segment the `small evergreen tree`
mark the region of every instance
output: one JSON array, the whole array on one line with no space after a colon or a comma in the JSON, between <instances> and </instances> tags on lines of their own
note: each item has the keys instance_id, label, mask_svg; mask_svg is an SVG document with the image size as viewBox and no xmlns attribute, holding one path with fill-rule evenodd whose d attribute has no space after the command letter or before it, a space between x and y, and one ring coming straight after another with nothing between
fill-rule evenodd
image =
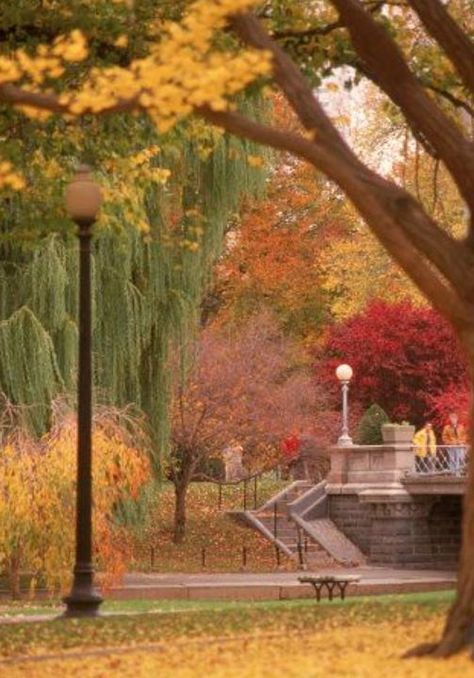
<instances>
[{"instance_id":1,"label":"small evergreen tree","mask_svg":"<svg viewBox=\"0 0 474 678\"><path fill-rule=\"evenodd\" d=\"M381 428L382 425L390 421L388 416L384 410L377 404L372 404L364 413L360 420L356 435L356 442L361 445L375 445L383 443Z\"/></svg>"}]
</instances>

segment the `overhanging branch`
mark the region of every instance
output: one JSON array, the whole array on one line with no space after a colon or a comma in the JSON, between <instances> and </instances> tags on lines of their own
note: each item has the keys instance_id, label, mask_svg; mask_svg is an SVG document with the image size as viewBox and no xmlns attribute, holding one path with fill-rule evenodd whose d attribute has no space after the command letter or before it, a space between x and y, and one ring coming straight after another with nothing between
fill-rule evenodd
<instances>
[{"instance_id":1,"label":"overhanging branch","mask_svg":"<svg viewBox=\"0 0 474 678\"><path fill-rule=\"evenodd\" d=\"M474 213L474 144L465 138L457 126L453 123L427 94L409 68L400 50L385 28L378 24L364 8L358 0L331 0L348 30L355 49L386 93L400 108L411 125L416 126L436 151L452 175L467 205Z\"/></svg>"},{"instance_id":2,"label":"overhanging branch","mask_svg":"<svg viewBox=\"0 0 474 678\"><path fill-rule=\"evenodd\" d=\"M0 85L0 103L6 103L15 106L29 106L36 109L50 112L55 114L64 115L71 114L68 105L61 103L57 95L31 91L10 83ZM138 96L134 96L129 99L123 99L101 110L99 114L106 114L122 112L129 112L140 108ZM90 113L86 109L83 114Z\"/></svg>"},{"instance_id":3,"label":"overhanging branch","mask_svg":"<svg viewBox=\"0 0 474 678\"><path fill-rule=\"evenodd\" d=\"M300 153L292 150L309 161L338 184L354 203L376 233L382 228L383 215L387 209L392 218L392 227L402 231L407 239L448 279L460 287L465 281L465 277L472 263L469 253L436 224L410 194L403 189L379 176L362 163L348 146L326 114L304 77L293 62L270 37L256 17L249 14L233 16L232 25L242 39L253 47L271 51L274 59L274 76L303 125L314 134L314 141ZM264 137L276 139L266 129ZM453 257L459 264L454 271L452 264ZM250 122L239 121L244 129ZM368 199L369 194L372 198L370 210ZM400 218L403 205L405 215ZM278 147L289 150L286 145ZM281 143L286 144L283 137Z\"/></svg>"},{"instance_id":4,"label":"overhanging branch","mask_svg":"<svg viewBox=\"0 0 474 678\"><path fill-rule=\"evenodd\" d=\"M474 44L469 37L454 20L439 0L408 0L409 4L415 11L428 32L442 48L455 67L466 86L474 93Z\"/></svg>"},{"instance_id":5,"label":"overhanging branch","mask_svg":"<svg viewBox=\"0 0 474 678\"><path fill-rule=\"evenodd\" d=\"M305 159L336 181L352 201L372 230L392 256L436 307L455 324L462 325L468 316L466 305L452 289L448 280L453 279L458 286L465 282L467 273L464 260L466 253L461 243L457 243L436 225L413 198L401 188L383 179L363 166L364 173L355 173L352 166L317 144L297 135L255 122L236 112L216 112L202 107L197 112L207 120L231 133L280 150L289 152ZM437 229L435 238L432 229ZM453 261L457 261L457 266L453 266Z\"/></svg>"}]
</instances>

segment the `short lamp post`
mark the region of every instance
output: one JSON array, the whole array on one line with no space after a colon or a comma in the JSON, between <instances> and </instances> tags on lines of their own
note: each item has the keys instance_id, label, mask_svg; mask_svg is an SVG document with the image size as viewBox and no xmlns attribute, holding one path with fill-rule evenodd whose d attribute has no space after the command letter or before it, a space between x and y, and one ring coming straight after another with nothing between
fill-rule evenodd
<instances>
[{"instance_id":1,"label":"short lamp post","mask_svg":"<svg viewBox=\"0 0 474 678\"><path fill-rule=\"evenodd\" d=\"M336 375L341 385L342 393L342 427L341 434L338 439L338 446L343 447L351 446L353 443L352 439L349 434L348 413L349 415L348 404L348 398L349 384L353 374L352 368L346 364L340 364L336 370Z\"/></svg>"},{"instance_id":2,"label":"short lamp post","mask_svg":"<svg viewBox=\"0 0 474 678\"><path fill-rule=\"evenodd\" d=\"M92 562L92 363L91 340L91 250L92 228L102 202L100 187L95 184L87 166L80 166L67 188L65 198L68 215L77 224L80 250L79 293L79 338L77 462L76 511L76 549L72 588L69 596L64 599L67 607L64 616L69 617L96 616L103 599L94 588L94 570Z\"/></svg>"}]
</instances>

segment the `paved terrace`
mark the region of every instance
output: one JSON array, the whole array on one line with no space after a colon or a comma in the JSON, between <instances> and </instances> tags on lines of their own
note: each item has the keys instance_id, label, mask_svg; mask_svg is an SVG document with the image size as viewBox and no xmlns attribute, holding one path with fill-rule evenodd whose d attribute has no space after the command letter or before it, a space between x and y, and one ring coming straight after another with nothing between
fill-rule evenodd
<instances>
[{"instance_id":1,"label":"paved terrace","mask_svg":"<svg viewBox=\"0 0 474 678\"><path fill-rule=\"evenodd\" d=\"M113 588L107 595L112 599L128 599L145 598L149 599L228 600L285 600L299 598L310 598L314 596L312 585L299 583L298 577L312 572L304 572L256 574L248 573L222 574L127 574L121 586ZM370 595L427 591L451 589L455 587L456 575L451 571L427 570L415 570L365 566L358 568L343 568L319 569L313 574L322 575L360 575L360 581L349 585L348 595Z\"/></svg>"}]
</instances>

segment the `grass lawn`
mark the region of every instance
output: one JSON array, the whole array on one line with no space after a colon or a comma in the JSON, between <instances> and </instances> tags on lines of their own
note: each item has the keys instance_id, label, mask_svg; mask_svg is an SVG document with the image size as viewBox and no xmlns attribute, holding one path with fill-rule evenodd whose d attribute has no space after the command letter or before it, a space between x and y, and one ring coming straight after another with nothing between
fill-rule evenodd
<instances>
[{"instance_id":1,"label":"grass lawn","mask_svg":"<svg viewBox=\"0 0 474 678\"><path fill-rule=\"evenodd\" d=\"M352 599L342 602L316 604L313 600L275 601L270 602L132 601L107 604L109 611L136 613L109 616L94 620L56 620L47 622L13 624L0 627L0 678L43 678L57 676L140 678L155 677L192 678L201 676L234 678L343 676L349 678L395 678L399 676L422 678L468 678L474 675L474 665L465 654L446 661L428 659L402 660L400 654L417 643L432 640L439 635L452 594L448 591L429 594L398 595Z\"/></svg>"}]
</instances>

